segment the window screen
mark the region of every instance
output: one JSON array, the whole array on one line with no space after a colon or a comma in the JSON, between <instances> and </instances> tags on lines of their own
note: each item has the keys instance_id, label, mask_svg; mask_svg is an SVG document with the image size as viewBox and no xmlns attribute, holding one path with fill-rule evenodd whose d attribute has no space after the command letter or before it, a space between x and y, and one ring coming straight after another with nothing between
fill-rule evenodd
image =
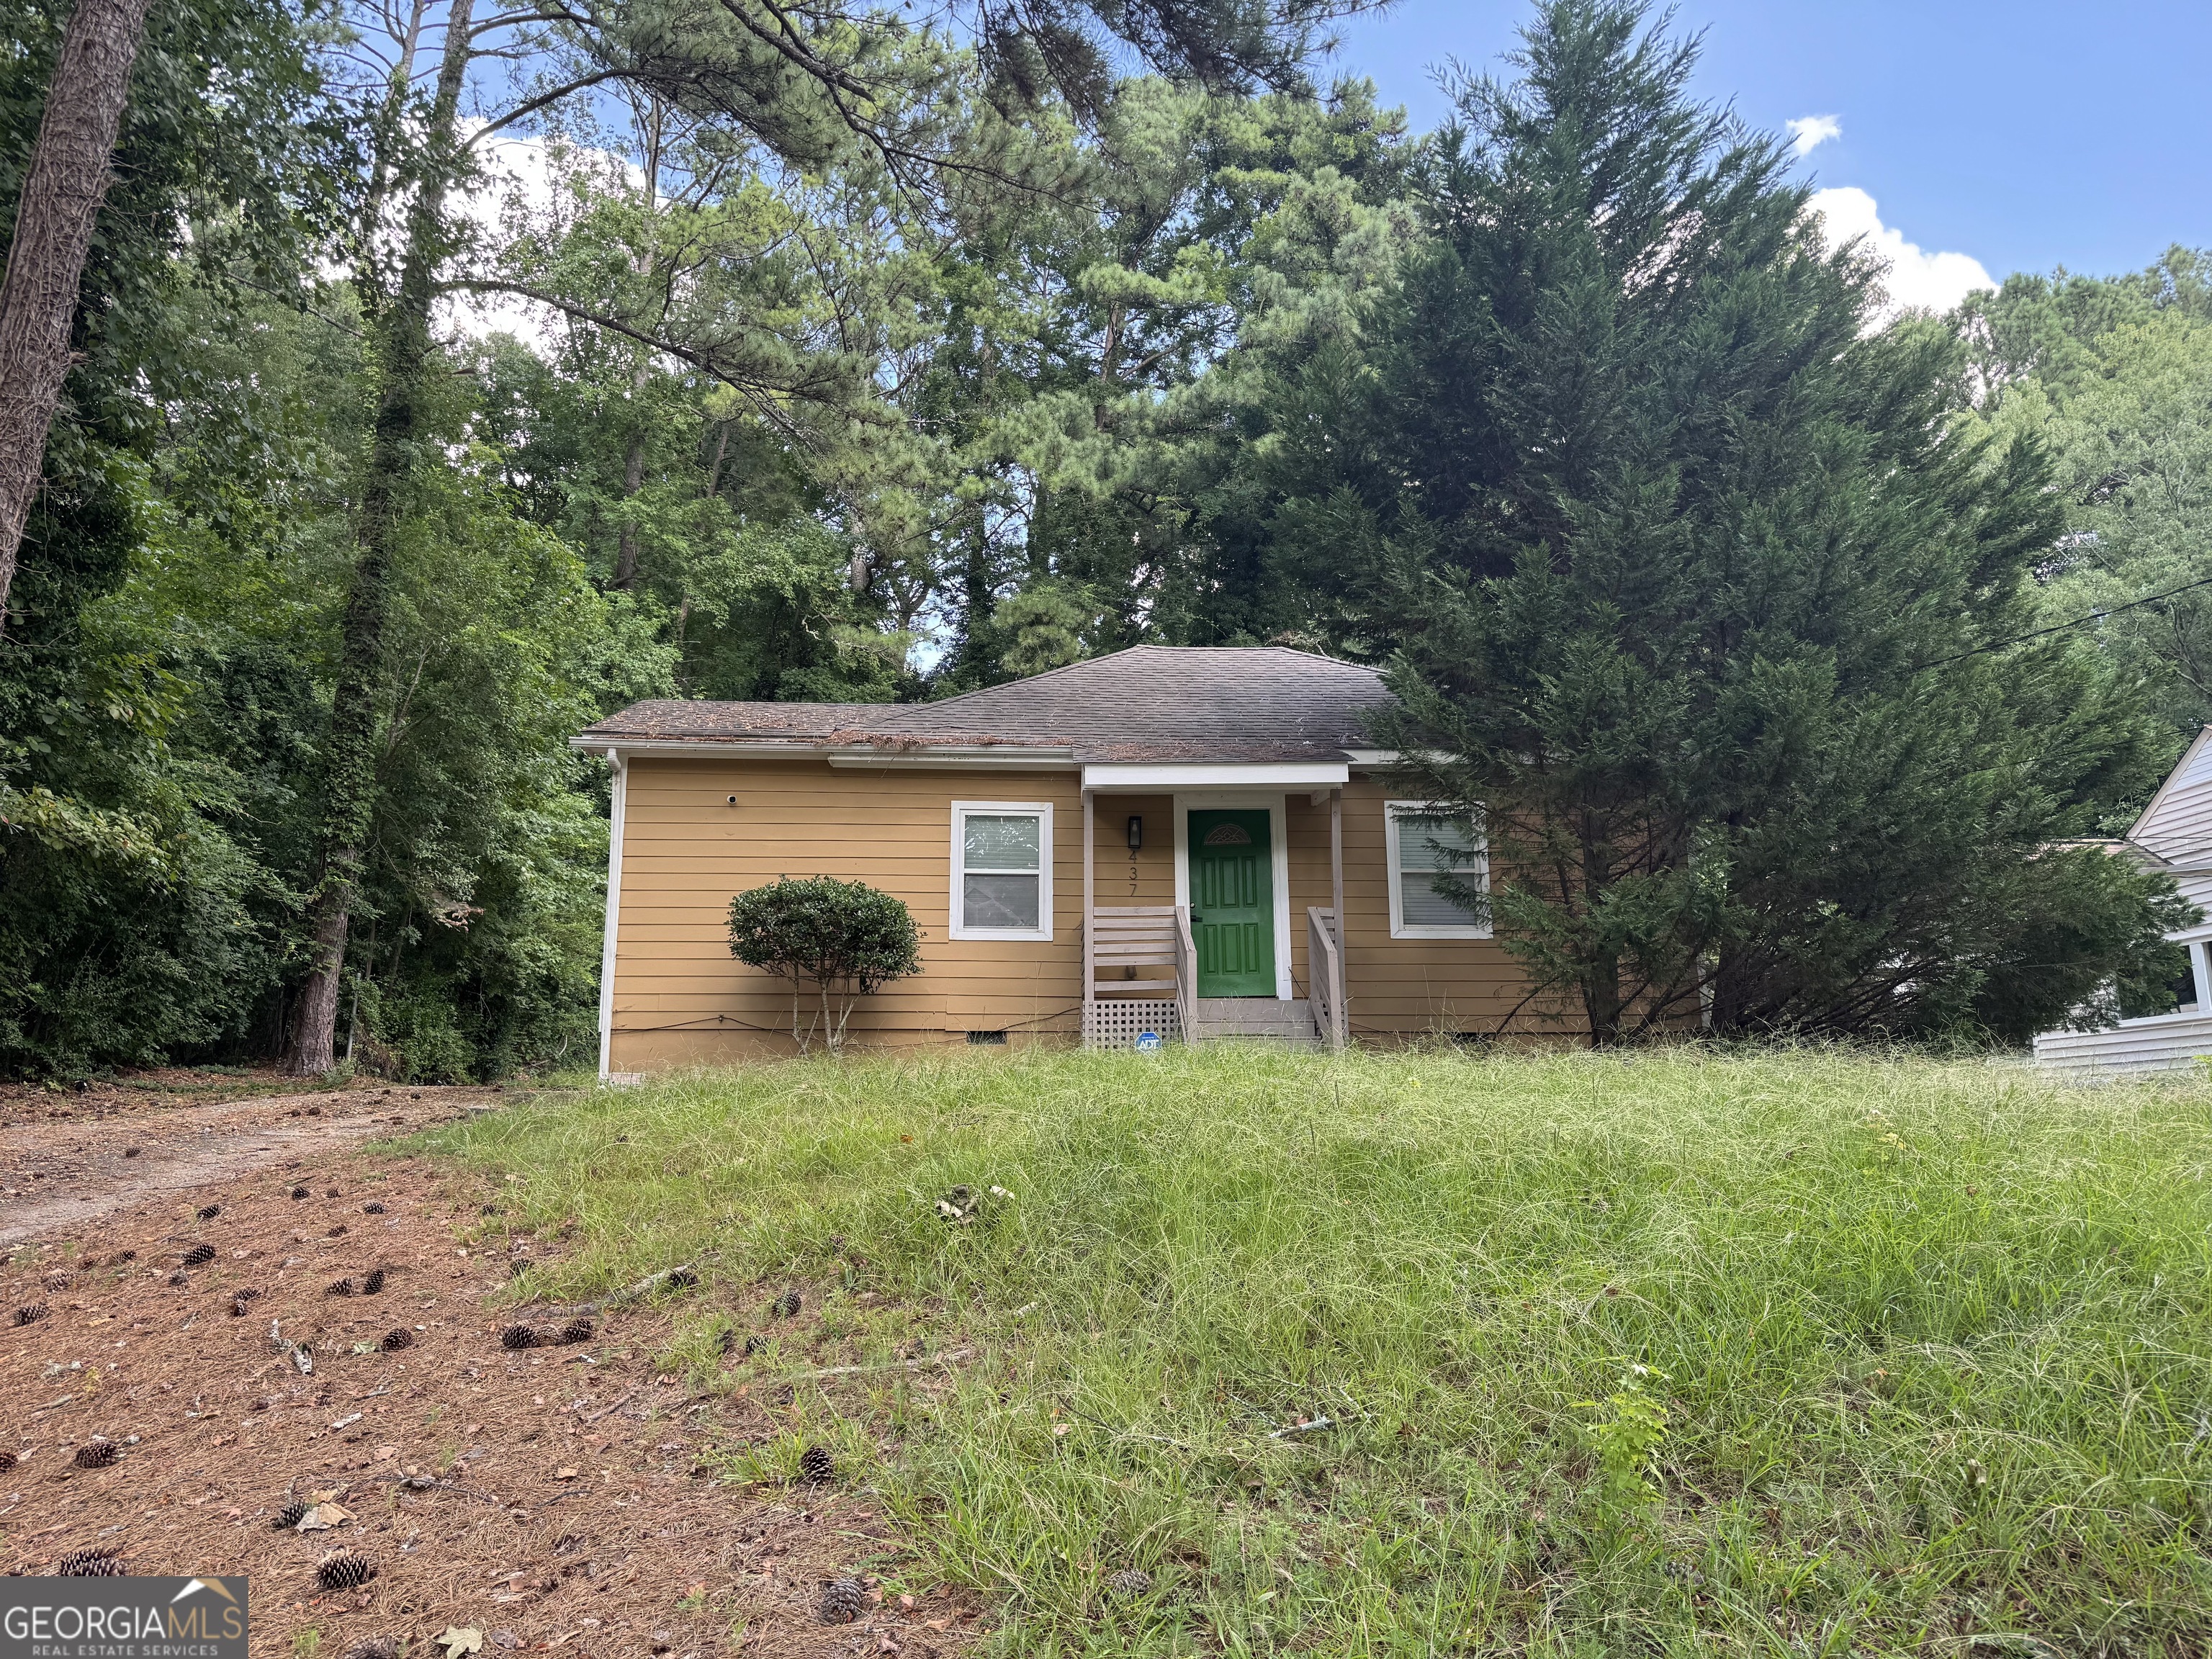
<instances>
[{"instance_id":1,"label":"window screen","mask_svg":"<svg viewBox=\"0 0 2212 1659\"><path fill-rule=\"evenodd\" d=\"M1049 894L1046 858L1049 815L1045 809L963 805L956 810L956 934L976 935L1048 935Z\"/></svg>"},{"instance_id":2,"label":"window screen","mask_svg":"<svg viewBox=\"0 0 2212 1659\"><path fill-rule=\"evenodd\" d=\"M1486 891L1487 869L1483 842L1468 818L1393 803L1390 819L1395 900L1394 932L1419 933L1441 932L1484 937L1490 932L1486 918L1437 890L1436 876L1444 873Z\"/></svg>"}]
</instances>

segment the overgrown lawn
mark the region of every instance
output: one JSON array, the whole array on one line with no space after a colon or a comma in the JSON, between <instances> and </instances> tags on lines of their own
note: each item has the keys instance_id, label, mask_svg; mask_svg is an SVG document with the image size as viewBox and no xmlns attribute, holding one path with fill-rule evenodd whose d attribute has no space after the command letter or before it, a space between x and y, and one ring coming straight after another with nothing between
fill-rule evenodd
<instances>
[{"instance_id":1,"label":"overgrown lawn","mask_svg":"<svg viewBox=\"0 0 2212 1659\"><path fill-rule=\"evenodd\" d=\"M513 1225L578 1228L561 1291L577 1297L709 1252L702 1295L771 1335L770 1297L802 1282L846 1359L890 1364L919 1341L972 1358L799 1386L787 1437L729 1453L733 1479L787 1474L806 1441L825 1439L908 1521L916 1582L949 1577L998 1600L1006 1652L1685 1653L2093 1652L2200 1655L2212 1639L2212 1089L2199 1084L2066 1089L2011 1066L1829 1056L1307 1056L1229 1048L1142 1057L1065 1054L761 1066L501 1113L442 1133L443 1149L513 1180ZM780 1343L725 1363L720 1316L702 1311L673 1359L763 1389L823 1363ZM1637 1448L1654 1406L1666 1417L1641 1491ZM939 1202L962 1186L983 1199L971 1221L948 1221Z\"/></svg>"}]
</instances>

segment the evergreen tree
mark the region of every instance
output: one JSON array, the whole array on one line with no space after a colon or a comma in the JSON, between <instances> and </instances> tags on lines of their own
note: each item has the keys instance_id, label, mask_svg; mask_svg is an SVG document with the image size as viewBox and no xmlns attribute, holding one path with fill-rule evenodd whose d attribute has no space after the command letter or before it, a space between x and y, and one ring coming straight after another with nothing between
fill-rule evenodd
<instances>
[{"instance_id":1,"label":"evergreen tree","mask_svg":"<svg viewBox=\"0 0 2212 1659\"><path fill-rule=\"evenodd\" d=\"M1881 272L1859 250L1825 248L1778 144L1686 94L1695 47L1646 28L1644 8L1613 0L1551 0L1525 33L1516 83L1465 82L1425 183L1428 238L1359 342L1316 350L1278 389L1261 465L1279 490L1269 522L1271 577L1339 645L1386 659L1406 712L1384 735L1411 756L1416 787L1482 819L1496 876L1488 905L1549 1012L1583 1020L1600 1043L1708 1020L1719 1031L1982 1029L2014 1038L2053 1022L2154 942L2174 907L2120 860L2051 844L2090 830L2105 804L2146 778L2156 750L2142 714L2070 639L2008 647L2035 619L2027 575L2059 533L2045 460L2033 445L1978 442L1962 427L1956 339L1925 321L1874 328Z\"/></svg>"}]
</instances>

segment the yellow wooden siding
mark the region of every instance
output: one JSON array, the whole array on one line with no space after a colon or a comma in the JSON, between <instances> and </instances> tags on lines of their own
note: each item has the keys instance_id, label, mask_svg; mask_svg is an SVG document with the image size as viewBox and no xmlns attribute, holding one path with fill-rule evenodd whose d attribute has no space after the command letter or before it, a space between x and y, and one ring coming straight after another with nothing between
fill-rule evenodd
<instances>
[{"instance_id":1,"label":"yellow wooden siding","mask_svg":"<svg viewBox=\"0 0 2212 1659\"><path fill-rule=\"evenodd\" d=\"M769 762L637 757L629 762L614 1004L613 1070L633 1070L790 1049L790 989L785 983L735 962L727 951L726 907L734 893L789 875L862 879L905 901L921 933L922 973L861 1000L848 1028L854 1041L872 1046L959 1041L966 1030L1028 1029L1072 1033L1078 1028L1080 890L1079 788L1075 775L835 769L822 761ZM1047 802L1054 809L1053 942L957 940L949 938L952 801Z\"/></svg>"},{"instance_id":2,"label":"yellow wooden siding","mask_svg":"<svg viewBox=\"0 0 2212 1659\"><path fill-rule=\"evenodd\" d=\"M1082 805L1077 774L834 769L823 762L637 757L629 761L611 1066L622 1072L789 1050L790 992L782 983L736 963L727 952L726 905L734 893L788 875L862 879L904 900L922 933L923 972L863 1000L851 1019L854 1039L871 1046L957 1042L970 1030L1066 1039L1079 1027ZM1358 779L1346 790L1344 811L1346 964L1352 1031L1377 1036L1494 1029L1522 994L1519 970L1492 940L1395 940L1389 936L1382 786ZM951 802L1048 802L1054 808L1054 937L1050 942L950 939ZM1102 906L1174 902L1173 802L1167 795L1097 797L1096 895ZM1329 809L1296 792L1285 800L1291 926L1287 945L1297 994L1307 994L1306 908L1330 903ZM1143 848L1133 857L1126 846L1130 814L1143 817Z\"/></svg>"}]
</instances>

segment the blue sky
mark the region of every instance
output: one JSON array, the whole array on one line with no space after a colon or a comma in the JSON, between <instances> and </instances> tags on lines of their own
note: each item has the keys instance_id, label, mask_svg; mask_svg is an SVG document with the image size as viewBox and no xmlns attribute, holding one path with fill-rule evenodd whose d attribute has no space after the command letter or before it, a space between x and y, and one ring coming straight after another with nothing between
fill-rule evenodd
<instances>
[{"instance_id":1,"label":"blue sky","mask_svg":"<svg viewBox=\"0 0 2212 1659\"><path fill-rule=\"evenodd\" d=\"M2212 246L2212 0L2142 0L2131 4L1984 0L1683 0L1675 26L1705 31L1698 90L1773 130L1800 118L1832 116L1841 132L1811 149L1801 164L1819 185L1857 191L1866 198L1830 198L1831 222L1869 233L1869 219L1926 255L1965 254L1993 276L2058 266L2097 275L2142 267L2173 241ZM1449 58L1492 69L1529 13L1523 4L1403 0L1389 13L1344 24L1337 67L1374 78L1386 100L1406 105L1418 128L1435 125L1447 107L1429 72ZM1959 287L1965 267L1905 260L1893 290L1919 282L1934 298Z\"/></svg>"}]
</instances>

